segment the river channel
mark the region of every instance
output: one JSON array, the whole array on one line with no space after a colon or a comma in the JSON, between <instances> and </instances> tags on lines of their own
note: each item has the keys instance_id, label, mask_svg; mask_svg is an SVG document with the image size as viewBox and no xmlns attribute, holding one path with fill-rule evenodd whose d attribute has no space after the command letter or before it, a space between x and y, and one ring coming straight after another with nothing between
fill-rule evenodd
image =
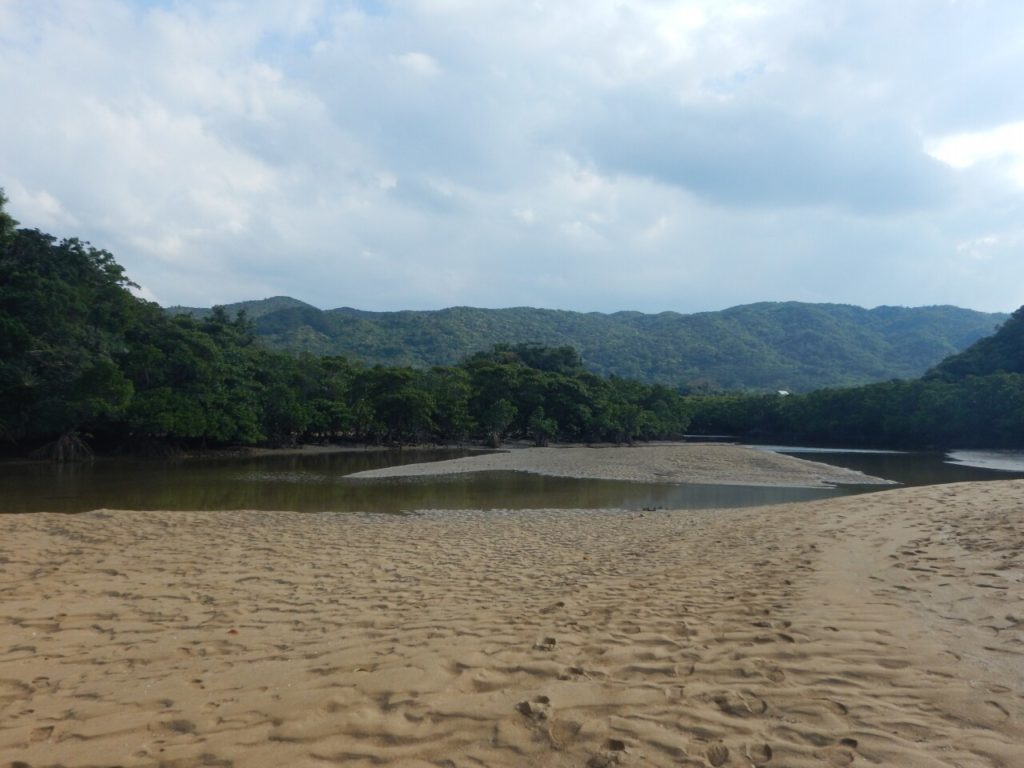
<instances>
[{"instance_id":1,"label":"river channel","mask_svg":"<svg viewBox=\"0 0 1024 768\"><path fill-rule=\"evenodd\" d=\"M398 513L420 509L665 508L728 508L818 499L877 491L879 486L843 486L835 488L795 488L706 485L643 484L617 481L583 480L504 472L396 480L350 480L345 475L361 470L406 463L456 458L466 452L410 449L399 451L358 451L309 455L271 455L256 457L150 461L106 460L64 465L34 462L0 464L0 514L45 511L71 513L101 508L144 510L217 510L240 509ZM947 454L850 451L825 451L795 447L761 447L858 470L907 485L1024 477L1024 457L1019 453L980 452Z\"/></svg>"}]
</instances>

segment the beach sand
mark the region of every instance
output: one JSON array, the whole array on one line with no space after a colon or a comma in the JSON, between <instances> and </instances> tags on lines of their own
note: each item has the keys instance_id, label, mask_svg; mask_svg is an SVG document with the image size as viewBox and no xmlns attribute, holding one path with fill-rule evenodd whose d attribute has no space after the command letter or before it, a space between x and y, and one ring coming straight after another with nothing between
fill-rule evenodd
<instances>
[{"instance_id":1,"label":"beach sand","mask_svg":"<svg viewBox=\"0 0 1024 768\"><path fill-rule=\"evenodd\" d=\"M73 516L42 514L0 516L0 766L576 766L1024 766L1024 480L890 490L820 502L720 511L624 511L434 512L406 517L252 512L172 513L99 511Z\"/></svg>"}]
</instances>

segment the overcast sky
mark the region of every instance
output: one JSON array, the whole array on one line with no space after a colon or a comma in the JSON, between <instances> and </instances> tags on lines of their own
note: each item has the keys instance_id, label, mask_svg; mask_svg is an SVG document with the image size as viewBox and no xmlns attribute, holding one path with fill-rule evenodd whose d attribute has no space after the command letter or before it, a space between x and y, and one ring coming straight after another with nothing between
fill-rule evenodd
<instances>
[{"instance_id":1,"label":"overcast sky","mask_svg":"<svg viewBox=\"0 0 1024 768\"><path fill-rule=\"evenodd\" d=\"M15 219L58 236L79 236L113 253L148 298L167 304L204 305L285 294L325 308L428 309L455 305L692 312L766 300L908 305L948 304L1004 312L1024 304L1024 2L1017 0L717 0L611 2L603 0L314 0L219 2L136 0L0 0L0 181Z\"/></svg>"}]
</instances>

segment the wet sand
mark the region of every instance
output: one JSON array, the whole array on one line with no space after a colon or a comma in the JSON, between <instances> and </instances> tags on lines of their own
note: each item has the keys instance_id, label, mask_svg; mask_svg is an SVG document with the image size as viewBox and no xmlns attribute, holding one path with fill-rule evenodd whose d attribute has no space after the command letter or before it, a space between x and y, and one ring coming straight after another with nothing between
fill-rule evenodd
<instances>
[{"instance_id":1,"label":"wet sand","mask_svg":"<svg viewBox=\"0 0 1024 768\"><path fill-rule=\"evenodd\" d=\"M27 766L577 766L1022 766L1024 757L1024 480L892 490L813 503L709 512L655 511L433 512L404 518L353 514L95 512L72 516L41 514L0 516L0 764Z\"/></svg>"},{"instance_id":2,"label":"wet sand","mask_svg":"<svg viewBox=\"0 0 1024 768\"><path fill-rule=\"evenodd\" d=\"M565 446L539 448L520 448L505 452L434 462L396 466L354 473L348 477L368 479L433 476L492 471L517 471L572 478L621 480L634 482L716 484L761 486L826 487L842 484L888 485L890 481L866 475L861 472L739 445L708 443L661 443L624 447L607 446L603 447Z\"/></svg>"}]
</instances>

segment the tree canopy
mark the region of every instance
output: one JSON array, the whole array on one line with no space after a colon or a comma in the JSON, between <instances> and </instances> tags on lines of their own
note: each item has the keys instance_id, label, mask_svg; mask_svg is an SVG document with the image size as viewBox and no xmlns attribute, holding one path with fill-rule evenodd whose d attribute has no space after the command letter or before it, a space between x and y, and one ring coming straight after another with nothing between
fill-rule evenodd
<instances>
[{"instance_id":1,"label":"tree canopy","mask_svg":"<svg viewBox=\"0 0 1024 768\"><path fill-rule=\"evenodd\" d=\"M420 368L361 364L340 356L316 356L273 351L258 343L251 319L217 308L198 317L170 314L130 293L133 286L111 254L74 239L60 240L35 230L19 229L4 212L0 259L0 441L11 449L28 450L75 435L109 447L139 450L161 445L287 444L300 440L343 439L391 443L482 439L495 446L510 437L544 442L553 439L626 441L680 436L689 422L685 398L665 387L597 376L585 370L576 349L528 344L498 345L454 365Z\"/></svg>"}]
</instances>

